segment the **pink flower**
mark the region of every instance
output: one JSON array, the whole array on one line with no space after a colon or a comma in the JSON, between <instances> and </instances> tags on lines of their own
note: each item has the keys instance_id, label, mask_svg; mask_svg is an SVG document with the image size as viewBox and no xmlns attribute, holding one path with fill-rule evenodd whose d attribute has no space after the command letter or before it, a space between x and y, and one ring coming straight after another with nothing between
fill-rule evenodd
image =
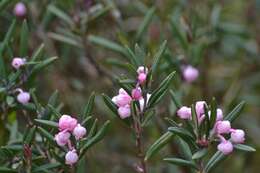
<instances>
[{"instance_id":1,"label":"pink flower","mask_svg":"<svg viewBox=\"0 0 260 173\"><path fill-rule=\"evenodd\" d=\"M216 114L217 114L216 117L216 121L220 121L223 120L223 113L221 109L219 108L218 107ZM209 118L211 115L211 111L208 112Z\"/></svg>"},{"instance_id":2,"label":"pink flower","mask_svg":"<svg viewBox=\"0 0 260 173\"><path fill-rule=\"evenodd\" d=\"M197 101L195 107L196 113L198 117L198 118L204 114L204 105L206 105L206 102L204 101Z\"/></svg>"},{"instance_id":3,"label":"pink flower","mask_svg":"<svg viewBox=\"0 0 260 173\"><path fill-rule=\"evenodd\" d=\"M123 89L122 88L119 90L119 94L118 95L113 97L112 100L118 107L120 107L130 104L132 100L131 96L129 96L127 92Z\"/></svg>"},{"instance_id":4,"label":"pink flower","mask_svg":"<svg viewBox=\"0 0 260 173\"><path fill-rule=\"evenodd\" d=\"M55 140L59 146L65 146L68 142L70 138L70 133L65 131L63 131L59 132L59 133L55 135Z\"/></svg>"},{"instance_id":5,"label":"pink flower","mask_svg":"<svg viewBox=\"0 0 260 173\"><path fill-rule=\"evenodd\" d=\"M225 120L226 121L217 121L215 125L215 129L217 134L225 134L229 133L231 129L231 125L229 121Z\"/></svg>"},{"instance_id":6,"label":"pink flower","mask_svg":"<svg viewBox=\"0 0 260 173\"><path fill-rule=\"evenodd\" d=\"M231 141L235 143L243 143L245 140L245 132L243 130L239 129L235 129L233 130L232 128L231 135Z\"/></svg>"},{"instance_id":7,"label":"pink flower","mask_svg":"<svg viewBox=\"0 0 260 173\"><path fill-rule=\"evenodd\" d=\"M73 151L68 151L66 155L65 156L66 164L71 165L75 164L78 160L78 156L76 150L71 150Z\"/></svg>"},{"instance_id":8,"label":"pink flower","mask_svg":"<svg viewBox=\"0 0 260 173\"><path fill-rule=\"evenodd\" d=\"M73 131L74 129L77 125L77 121L76 119L71 117L72 116L66 115L62 115L62 116L59 120L59 128L61 131L66 130Z\"/></svg>"},{"instance_id":9,"label":"pink flower","mask_svg":"<svg viewBox=\"0 0 260 173\"><path fill-rule=\"evenodd\" d=\"M138 76L138 82L141 84L145 83L147 76L148 75L144 73L140 73Z\"/></svg>"},{"instance_id":10,"label":"pink flower","mask_svg":"<svg viewBox=\"0 0 260 173\"><path fill-rule=\"evenodd\" d=\"M141 98L139 101L140 106L140 110L143 111L144 107L144 98ZM146 100L147 98L146 104L147 104L151 96L152 95L148 93L147 96L147 97Z\"/></svg>"},{"instance_id":11,"label":"pink flower","mask_svg":"<svg viewBox=\"0 0 260 173\"><path fill-rule=\"evenodd\" d=\"M18 93L17 98L18 102L25 105L28 104L28 103L30 99L30 94L28 92L24 92L21 90L19 94Z\"/></svg>"},{"instance_id":12,"label":"pink flower","mask_svg":"<svg viewBox=\"0 0 260 173\"><path fill-rule=\"evenodd\" d=\"M23 4L25 3L19 2L15 5L14 10L15 11L13 11L15 16L20 17L22 17L26 15L26 10L27 12L26 6Z\"/></svg>"},{"instance_id":13,"label":"pink flower","mask_svg":"<svg viewBox=\"0 0 260 173\"><path fill-rule=\"evenodd\" d=\"M82 126L79 124L74 128L73 133L73 134L77 140L78 140L84 137L86 133L86 129Z\"/></svg>"},{"instance_id":14,"label":"pink flower","mask_svg":"<svg viewBox=\"0 0 260 173\"><path fill-rule=\"evenodd\" d=\"M137 72L138 74L143 73L148 74L148 68L143 66L139 66L137 70Z\"/></svg>"},{"instance_id":15,"label":"pink flower","mask_svg":"<svg viewBox=\"0 0 260 173\"><path fill-rule=\"evenodd\" d=\"M13 69L14 67L17 71L21 66L25 65L26 61L24 58L14 57L16 58L13 58L12 63Z\"/></svg>"},{"instance_id":16,"label":"pink flower","mask_svg":"<svg viewBox=\"0 0 260 173\"><path fill-rule=\"evenodd\" d=\"M191 119L191 115L192 117L191 112L191 108L184 106L182 107L177 111L177 115L182 119Z\"/></svg>"},{"instance_id":17,"label":"pink flower","mask_svg":"<svg viewBox=\"0 0 260 173\"><path fill-rule=\"evenodd\" d=\"M199 71L195 68L190 65L186 66L183 68L182 74L186 82L190 83L194 81L198 78L199 74Z\"/></svg>"},{"instance_id":18,"label":"pink flower","mask_svg":"<svg viewBox=\"0 0 260 173\"><path fill-rule=\"evenodd\" d=\"M142 91L140 87L138 88L136 88L132 90L132 94L131 94L133 99L136 100L138 100L142 98Z\"/></svg>"},{"instance_id":19,"label":"pink flower","mask_svg":"<svg viewBox=\"0 0 260 173\"><path fill-rule=\"evenodd\" d=\"M131 116L131 112L130 105L126 105L118 108L118 113L121 119L124 119Z\"/></svg>"},{"instance_id":20,"label":"pink flower","mask_svg":"<svg viewBox=\"0 0 260 173\"><path fill-rule=\"evenodd\" d=\"M220 144L219 143L217 147L219 151L226 155L231 153L233 150L233 146L231 142L226 140L224 142L223 140Z\"/></svg>"}]
</instances>

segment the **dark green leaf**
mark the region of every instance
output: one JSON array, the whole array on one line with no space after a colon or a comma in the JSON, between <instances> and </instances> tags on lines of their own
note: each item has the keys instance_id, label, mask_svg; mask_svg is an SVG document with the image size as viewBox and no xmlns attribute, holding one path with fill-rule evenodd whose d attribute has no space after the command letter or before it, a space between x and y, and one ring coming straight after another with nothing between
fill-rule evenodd
<instances>
[{"instance_id":1,"label":"dark green leaf","mask_svg":"<svg viewBox=\"0 0 260 173\"><path fill-rule=\"evenodd\" d=\"M179 109L182 105L180 101L177 97L173 91L174 90L170 90L171 97L176 107Z\"/></svg>"},{"instance_id":2,"label":"dark green leaf","mask_svg":"<svg viewBox=\"0 0 260 173\"><path fill-rule=\"evenodd\" d=\"M203 149L202 149L196 152L192 155L192 159L194 160L199 159L206 155L208 152L209 151L205 148Z\"/></svg>"},{"instance_id":3,"label":"dark green leaf","mask_svg":"<svg viewBox=\"0 0 260 173\"><path fill-rule=\"evenodd\" d=\"M37 128L40 134L48 140L51 144L56 145L56 143L54 139L54 136L44 129L38 126Z\"/></svg>"},{"instance_id":4,"label":"dark green leaf","mask_svg":"<svg viewBox=\"0 0 260 173\"><path fill-rule=\"evenodd\" d=\"M153 7L149 9L146 14L143 21L139 27L136 34L136 38L138 41L147 29L150 23L155 12L155 7Z\"/></svg>"},{"instance_id":5,"label":"dark green leaf","mask_svg":"<svg viewBox=\"0 0 260 173\"><path fill-rule=\"evenodd\" d=\"M28 21L24 20L22 25L20 39L20 49L19 51L20 55L18 56L25 57L27 55L28 51L28 47L29 31L28 27L27 22Z\"/></svg>"},{"instance_id":6,"label":"dark green leaf","mask_svg":"<svg viewBox=\"0 0 260 173\"><path fill-rule=\"evenodd\" d=\"M190 167L197 169L197 168L194 162L186 160L185 160L178 158L167 158L163 159L163 160L169 163L181 166L185 166Z\"/></svg>"},{"instance_id":7,"label":"dark green leaf","mask_svg":"<svg viewBox=\"0 0 260 173\"><path fill-rule=\"evenodd\" d=\"M205 167L205 171L206 173L210 172L210 170L216 166L223 160L227 157L219 151L217 151L210 159L207 163Z\"/></svg>"},{"instance_id":8,"label":"dark green leaf","mask_svg":"<svg viewBox=\"0 0 260 173\"><path fill-rule=\"evenodd\" d=\"M82 114L82 119L84 122L86 118L88 118L91 114L93 110L95 98L95 92L92 92L84 109L83 116Z\"/></svg>"},{"instance_id":9,"label":"dark green leaf","mask_svg":"<svg viewBox=\"0 0 260 173\"><path fill-rule=\"evenodd\" d=\"M240 114L240 113L242 110L245 104L245 102L243 101L239 103L228 115L223 118L226 120L230 120L228 121L233 122Z\"/></svg>"},{"instance_id":10,"label":"dark green leaf","mask_svg":"<svg viewBox=\"0 0 260 173\"><path fill-rule=\"evenodd\" d=\"M171 73L162 81L162 82L157 89L153 91L150 98L148 102L148 107L150 108L152 107L159 102L166 93L172 80L175 73L175 71Z\"/></svg>"},{"instance_id":11,"label":"dark green leaf","mask_svg":"<svg viewBox=\"0 0 260 173\"><path fill-rule=\"evenodd\" d=\"M33 120L37 123L35 124L42 125L45 127L58 128L58 123L54 122L55 121L43 120L39 119L35 119Z\"/></svg>"},{"instance_id":12,"label":"dark green leaf","mask_svg":"<svg viewBox=\"0 0 260 173\"><path fill-rule=\"evenodd\" d=\"M237 144L233 146L235 147L235 148L242 151L250 152L254 152L257 150L252 147L247 145L241 144Z\"/></svg>"},{"instance_id":13,"label":"dark green leaf","mask_svg":"<svg viewBox=\"0 0 260 173\"><path fill-rule=\"evenodd\" d=\"M37 173L43 171L49 171L51 169L57 168L61 166L61 164L59 163L50 163L43 165L35 168L35 169L32 170L32 173Z\"/></svg>"},{"instance_id":14,"label":"dark green leaf","mask_svg":"<svg viewBox=\"0 0 260 173\"><path fill-rule=\"evenodd\" d=\"M165 40L161 45L155 55L153 59L154 60L153 64L151 68L151 74L154 74L156 72L160 59L162 56L165 50L166 50L167 40Z\"/></svg>"},{"instance_id":15,"label":"dark green leaf","mask_svg":"<svg viewBox=\"0 0 260 173\"><path fill-rule=\"evenodd\" d=\"M70 26L73 27L74 25L73 19L63 11L62 10L58 8L53 5L49 5L48 8L48 10L61 19Z\"/></svg>"},{"instance_id":16,"label":"dark green leaf","mask_svg":"<svg viewBox=\"0 0 260 173\"><path fill-rule=\"evenodd\" d=\"M167 132L164 134L151 145L147 151L145 156L145 160L147 160L153 156L155 154L163 147L166 145L173 136L174 134L170 132Z\"/></svg>"},{"instance_id":17,"label":"dark green leaf","mask_svg":"<svg viewBox=\"0 0 260 173\"><path fill-rule=\"evenodd\" d=\"M1 166L0 168L0 172L3 173L17 173L17 171L9 168L3 167Z\"/></svg>"},{"instance_id":18,"label":"dark green leaf","mask_svg":"<svg viewBox=\"0 0 260 173\"><path fill-rule=\"evenodd\" d=\"M41 57L43 53L44 48L44 44L41 44L33 54L31 58L31 62L33 62L41 58Z\"/></svg>"}]
</instances>

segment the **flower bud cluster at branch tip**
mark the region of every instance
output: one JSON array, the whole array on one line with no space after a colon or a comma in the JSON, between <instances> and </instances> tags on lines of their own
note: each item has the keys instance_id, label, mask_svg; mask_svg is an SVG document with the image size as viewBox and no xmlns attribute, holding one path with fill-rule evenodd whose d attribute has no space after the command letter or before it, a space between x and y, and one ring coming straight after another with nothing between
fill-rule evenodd
<instances>
[{"instance_id":1,"label":"flower bud cluster at branch tip","mask_svg":"<svg viewBox=\"0 0 260 173\"><path fill-rule=\"evenodd\" d=\"M73 136L75 137L76 141L78 141L83 138L86 134L87 132L85 127L78 123L77 119L74 118L69 115L62 115L59 120L58 125L59 129L59 133L56 134L54 139L58 145L63 147L64 146L68 145L68 148L69 150L65 156L65 158L66 164L71 165L75 164L78 160L78 156L77 152L73 146L70 139L72 135Z\"/></svg>"},{"instance_id":2,"label":"flower bud cluster at branch tip","mask_svg":"<svg viewBox=\"0 0 260 173\"><path fill-rule=\"evenodd\" d=\"M20 17L24 17L26 14L27 10L25 4L21 2L18 2L15 6L13 12L15 16Z\"/></svg>"},{"instance_id":3,"label":"flower bud cluster at branch tip","mask_svg":"<svg viewBox=\"0 0 260 173\"><path fill-rule=\"evenodd\" d=\"M226 155L232 153L233 149L233 145L236 144L244 143L245 139L245 133L243 130L239 129L232 129L230 121L226 120L223 120L223 111L219 108L217 108L216 113L216 119L214 125L211 130L213 134L220 142L217 147L217 149L221 152ZM195 111L199 125L201 125L201 124L206 117L204 106L207 108L207 103L204 101L197 101L195 105ZM183 106L177 110L177 116L182 119L187 120L192 120L192 112L191 108L186 106ZM203 140L205 144L207 143L207 144L211 142L209 137L209 139L199 139L197 140L200 145ZM208 119L210 119L211 115L211 111L208 111ZM230 134L230 138L229 140L225 139L225 137ZM207 146L207 145L203 145L203 146Z\"/></svg>"},{"instance_id":4,"label":"flower bud cluster at branch tip","mask_svg":"<svg viewBox=\"0 0 260 173\"><path fill-rule=\"evenodd\" d=\"M190 65L186 65L188 66L184 66L182 69L182 73L183 77L186 82L190 83L194 81L198 78L199 74L199 73L198 69L197 69Z\"/></svg>"},{"instance_id":5,"label":"flower bud cluster at branch tip","mask_svg":"<svg viewBox=\"0 0 260 173\"><path fill-rule=\"evenodd\" d=\"M140 66L137 70L138 75L137 79L137 83L135 88L131 91L131 97L123 88L119 89L118 95L114 96L112 99L113 103L114 103L117 105L118 109L118 113L121 119L124 119L131 116L131 103L133 100L138 101L139 101L140 107L140 111L143 111L145 103L142 90L140 86L146 81L146 77L148 72L148 68L144 67L145 66ZM150 94L146 94L146 103L148 103L148 101L151 95ZM142 78L145 80L139 80L139 76L141 75L145 75L145 78Z\"/></svg>"}]
</instances>

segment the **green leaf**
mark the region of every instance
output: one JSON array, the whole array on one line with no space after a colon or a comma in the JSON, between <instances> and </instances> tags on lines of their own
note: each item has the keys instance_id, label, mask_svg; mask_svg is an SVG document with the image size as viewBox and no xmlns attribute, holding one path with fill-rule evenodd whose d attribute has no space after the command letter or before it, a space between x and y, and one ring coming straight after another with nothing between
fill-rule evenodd
<instances>
[{"instance_id":1,"label":"green leaf","mask_svg":"<svg viewBox=\"0 0 260 173\"><path fill-rule=\"evenodd\" d=\"M228 115L224 117L224 120L229 120L227 121L233 122L240 114L245 104L245 102L243 101L239 103Z\"/></svg>"},{"instance_id":2,"label":"green leaf","mask_svg":"<svg viewBox=\"0 0 260 173\"><path fill-rule=\"evenodd\" d=\"M55 6L53 5L49 5L48 7L48 11L52 12L52 13L61 19L71 27L75 26L74 25L73 19L63 11Z\"/></svg>"},{"instance_id":3,"label":"green leaf","mask_svg":"<svg viewBox=\"0 0 260 173\"><path fill-rule=\"evenodd\" d=\"M170 132L167 132L164 134L151 145L147 151L145 157L145 161L147 161L149 159L158 152L161 148L165 146L173 136L174 134Z\"/></svg>"},{"instance_id":4,"label":"green leaf","mask_svg":"<svg viewBox=\"0 0 260 173\"><path fill-rule=\"evenodd\" d=\"M88 41L92 43L103 47L119 53L125 55L127 58L128 54L125 49L125 48L120 45L116 43L106 39L98 36L97 36L92 35L88 36Z\"/></svg>"},{"instance_id":5,"label":"green leaf","mask_svg":"<svg viewBox=\"0 0 260 173\"><path fill-rule=\"evenodd\" d=\"M179 41L179 42L181 45L183 49L187 50L188 48L188 43L187 39L185 35L181 30L178 23L172 18L171 21L171 27L173 34L175 38L174 39Z\"/></svg>"},{"instance_id":6,"label":"green leaf","mask_svg":"<svg viewBox=\"0 0 260 173\"><path fill-rule=\"evenodd\" d=\"M11 3L13 3L13 1L7 0L1 0L0 5L0 10L1 12L4 11L5 8Z\"/></svg>"},{"instance_id":7,"label":"green leaf","mask_svg":"<svg viewBox=\"0 0 260 173\"><path fill-rule=\"evenodd\" d=\"M28 27L27 22L28 21L24 20L22 25L20 39L20 47L19 54L20 52L19 56L24 57L27 55L28 51L28 43L29 35L29 31Z\"/></svg>"},{"instance_id":8,"label":"green leaf","mask_svg":"<svg viewBox=\"0 0 260 173\"><path fill-rule=\"evenodd\" d=\"M43 171L49 171L51 169L57 168L61 166L61 164L59 163L49 163L38 167L34 167L36 168L32 170L32 173L37 173Z\"/></svg>"},{"instance_id":9,"label":"green leaf","mask_svg":"<svg viewBox=\"0 0 260 173\"><path fill-rule=\"evenodd\" d=\"M35 119L33 120L37 123L35 124L42 125L45 127L58 128L58 123L54 122L55 121L43 120L39 119Z\"/></svg>"},{"instance_id":10,"label":"green leaf","mask_svg":"<svg viewBox=\"0 0 260 173\"><path fill-rule=\"evenodd\" d=\"M213 128L215 124L217 116L217 104L215 98L213 98L211 102L211 106L210 121L210 128Z\"/></svg>"},{"instance_id":11,"label":"green leaf","mask_svg":"<svg viewBox=\"0 0 260 173\"><path fill-rule=\"evenodd\" d=\"M55 116L56 119L58 119L62 116L60 112L55 109L57 108L55 108L51 105L48 104L47 106Z\"/></svg>"},{"instance_id":12,"label":"green leaf","mask_svg":"<svg viewBox=\"0 0 260 173\"><path fill-rule=\"evenodd\" d=\"M145 117L141 125L143 127L147 126L148 124L151 120L156 114L155 115L155 111L153 108L152 110L146 111L144 117Z\"/></svg>"},{"instance_id":13,"label":"green leaf","mask_svg":"<svg viewBox=\"0 0 260 173\"><path fill-rule=\"evenodd\" d=\"M17 173L17 171L9 168L3 167L1 166L0 168L0 172L3 173Z\"/></svg>"},{"instance_id":14,"label":"green leaf","mask_svg":"<svg viewBox=\"0 0 260 173\"><path fill-rule=\"evenodd\" d=\"M195 163L191 161L185 160L178 158L167 158L163 159L163 160L169 163L181 166L185 166L195 168L193 169L198 169L195 164Z\"/></svg>"},{"instance_id":15,"label":"green leaf","mask_svg":"<svg viewBox=\"0 0 260 173\"><path fill-rule=\"evenodd\" d=\"M89 148L100 141L101 140L103 139L108 129L110 123L109 119L108 122L107 120L98 132L97 132L95 136L86 141L86 142L80 150L80 156L78 157L82 158L82 157Z\"/></svg>"},{"instance_id":16,"label":"green leaf","mask_svg":"<svg viewBox=\"0 0 260 173\"><path fill-rule=\"evenodd\" d=\"M60 34L56 33L48 33L48 36L53 39L67 44L80 48L83 48L83 45L80 40L77 40L74 38Z\"/></svg>"},{"instance_id":17,"label":"green leaf","mask_svg":"<svg viewBox=\"0 0 260 173\"><path fill-rule=\"evenodd\" d=\"M149 9L146 14L143 21L140 25L137 31L136 36L136 40L140 40L140 39L144 33L144 31L145 33L150 23L155 12L155 7L153 7Z\"/></svg>"},{"instance_id":18,"label":"green leaf","mask_svg":"<svg viewBox=\"0 0 260 173\"><path fill-rule=\"evenodd\" d=\"M33 62L41 58L41 57L43 53L44 48L44 44L41 44L33 54L31 58L31 62Z\"/></svg>"},{"instance_id":19,"label":"green leaf","mask_svg":"<svg viewBox=\"0 0 260 173\"><path fill-rule=\"evenodd\" d=\"M206 155L208 153L208 149L204 148L204 149L199 150L192 155L192 159L194 160L199 159Z\"/></svg>"},{"instance_id":20,"label":"green leaf","mask_svg":"<svg viewBox=\"0 0 260 173\"><path fill-rule=\"evenodd\" d=\"M206 173L211 172L209 171L218 165L216 164L218 164L227 157L219 151L218 151L210 158L205 167L205 171Z\"/></svg>"},{"instance_id":21,"label":"green leaf","mask_svg":"<svg viewBox=\"0 0 260 173\"><path fill-rule=\"evenodd\" d=\"M132 65L134 65L135 68L137 68L140 64L137 57L133 51L126 45L125 46L126 50L129 55L130 56L128 56L130 61Z\"/></svg>"},{"instance_id":22,"label":"green leaf","mask_svg":"<svg viewBox=\"0 0 260 173\"><path fill-rule=\"evenodd\" d=\"M103 93L102 95L103 99L103 100L106 105L114 114L114 115L118 116L117 107L112 101L110 98L110 97Z\"/></svg>"},{"instance_id":23,"label":"green leaf","mask_svg":"<svg viewBox=\"0 0 260 173\"><path fill-rule=\"evenodd\" d=\"M48 140L51 144L56 145L56 143L54 139L54 136L44 129L38 126L37 128L39 133Z\"/></svg>"},{"instance_id":24,"label":"green leaf","mask_svg":"<svg viewBox=\"0 0 260 173\"><path fill-rule=\"evenodd\" d=\"M94 122L95 123L93 123L88 135L89 139L90 138L94 136L97 130L97 124L98 120L96 118Z\"/></svg>"},{"instance_id":25,"label":"green leaf","mask_svg":"<svg viewBox=\"0 0 260 173\"><path fill-rule=\"evenodd\" d=\"M48 101L48 105L56 106L58 98L59 92L58 94L58 90L55 90L50 97Z\"/></svg>"},{"instance_id":26,"label":"green leaf","mask_svg":"<svg viewBox=\"0 0 260 173\"><path fill-rule=\"evenodd\" d=\"M177 109L181 108L182 105L180 101L175 94L173 90L170 90L171 97L173 102L177 108Z\"/></svg>"},{"instance_id":27,"label":"green leaf","mask_svg":"<svg viewBox=\"0 0 260 173\"><path fill-rule=\"evenodd\" d=\"M49 58L45 60L44 60L38 64L34 66L34 69L33 67L31 74L32 72L32 75L39 71L40 70L46 67L52 63L58 58L56 57L51 57Z\"/></svg>"},{"instance_id":28,"label":"green leaf","mask_svg":"<svg viewBox=\"0 0 260 173\"><path fill-rule=\"evenodd\" d=\"M82 114L82 119L84 122L86 118L88 118L91 114L93 110L95 98L95 92L92 92L84 109L83 116Z\"/></svg>"},{"instance_id":29,"label":"green leaf","mask_svg":"<svg viewBox=\"0 0 260 173\"><path fill-rule=\"evenodd\" d=\"M146 55L145 51L137 44L135 44L135 54L139 63L139 65L145 64L144 63Z\"/></svg>"},{"instance_id":30,"label":"green leaf","mask_svg":"<svg viewBox=\"0 0 260 173\"><path fill-rule=\"evenodd\" d=\"M194 131L195 129L195 132L198 132L198 128L199 124L198 121L198 117L196 113L195 106L192 104L191 108L192 112L192 120L194 123L195 127Z\"/></svg>"},{"instance_id":31,"label":"green leaf","mask_svg":"<svg viewBox=\"0 0 260 173\"><path fill-rule=\"evenodd\" d=\"M10 42L12 36L15 29L16 24L16 20L13 20L11 25L8 30L8 31L5 36L3 41L2 42L0 46L0 78L5 78L6 76L6 71L4 63L4 60L3 56L4 52L5 49L8 44L8 42Z\"/></svg>"},{"instance_id":32,"label":"green leaf","mask_svg":"<svg viewBox=\"0 0 260 173\"><path fill-rule=\"evenodd\" d=\"M235 148L242 151L251 152L255 152L256 150L256 149L250 146L242 144L238 144L234 145Z\"/></svg>"},{"instance_id":33,"label":"green leaf","mask_svg":"<svg viewBox=\"0 0 260 173\"><path fill-rule=\"evenodd\" d=\"M30 127L28 133L25 135L23 140L25 144L27 144L31 145L32 142L34 138L36 130L36 126L31 127L33 128Z\"/></svg>"},{"instance_id":34,"label":"green leaf","mask_svg":"<svg viewBox=\"0 0 260 173\"><path fill-rule=\"evenodd\" d=\"M165 40L161 45L158 50L153 59L154 60L153 64L151 68L151 74L154 74L156 72L160 59L165 51L166 50L167 40Z\"/></svg>"},{"instance_id":35,"label":"green leaf","mask_svg":"<svg viewBox=\"0 0 260 173\"><path fill-rule=\"evenodd\" d=\"M157 89L155 89L152 93L150 98L148 102L148 107L150 108L152 107L159 102L166 93L172 80L175 73L175 71L171 73L162 81L162 82Z\"/></svg>"}]
</instances>

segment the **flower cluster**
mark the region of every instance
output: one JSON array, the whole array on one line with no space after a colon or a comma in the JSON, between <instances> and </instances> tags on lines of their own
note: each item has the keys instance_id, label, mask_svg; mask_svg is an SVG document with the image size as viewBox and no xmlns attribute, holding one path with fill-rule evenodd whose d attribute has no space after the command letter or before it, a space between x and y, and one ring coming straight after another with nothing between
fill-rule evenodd
<instances>
[{"instance_id":1,"label":"flower cluster","mask_svg":"<svg viewBox=\"0 0 260 173\"><path fill-rule=\"evenodd\" d=\"M19 94L17 96L17 101L22 104L25 105L29 103L30 99L30 93L28 92L26 92L19 88L18 87L15 91L19 92ZM25 58L15 57L14 57L11 64L14 69L18 70L23 66L26 64L26 60Z\"/></svg>"},{"instance_id":2,"label":"flower cluster","mask_svg":"<svg viewBox=\"0 0 260 173\"><path fill-rule=\"evenodd\" d=\"M217 147L219 151L220 151L224 154L230 154L233 150L233 144L236 144L243 143L245 139L245 133L243 130L239 129L235 129L231 128L231 123L227 120L223 120L223 113L222 111L219 107L216 112L216 121L213 128L211 129L215 137L219 139L220 142ZM205 112L204 106L206 106L206 102L204 101L197 101L195 105L195 110L198 121L200 125L205 118L206 117ZM179 109L178 108L177 114L181 119L192 120L192 111L190 107L184 106ZM230 134L230 139L227 141L223 135L228 135L226 134ZM210 110L208 113L209 119L211 115L211 114Z\"/></svg>"},{"instance_id":3,"label":"flower cluster","mask_svg":"<svg viewBox=\"0 0 260 173\"><path fill-rule=\"evenodd\" d=\"M70 117L72 116L66 115L62 115L60 119L59 120L58 127L59 125L59 133L55 135L55 139L56 143L60 146L63 146L68 145L69 150L65 156L66 164L71 165L75 164L78 160L78 155L76 149L73 147L71 142L70 139L72 135L75 137L76 141L78 141L83 138L86 134L86 129L78 123L77 119Z\"/></svg>"},{"instance_id":4,"label":"flower cluster","mask_svg":"<svg viewBox=\"0 0 260 173\"><path fill-rule=\"evenodd\" d=\"M146 81L148 72L148 68L144 67L145 66L140 66L137 70L137 74L138 74L137 78L137 82L136 86L131 92L131 96L122 88L119 89L118 95L114 96L112 99L112 100L118 107L118 113L120 117L121 118L123 119L128 117L131 116L131 110L130 105L133 100L139 101L140 109L142 111L143 111L144 105L144 100L142 91L141 87ZM147 93L146 100L147 103L151 95Z\"/></svg>"}]
</instances>

